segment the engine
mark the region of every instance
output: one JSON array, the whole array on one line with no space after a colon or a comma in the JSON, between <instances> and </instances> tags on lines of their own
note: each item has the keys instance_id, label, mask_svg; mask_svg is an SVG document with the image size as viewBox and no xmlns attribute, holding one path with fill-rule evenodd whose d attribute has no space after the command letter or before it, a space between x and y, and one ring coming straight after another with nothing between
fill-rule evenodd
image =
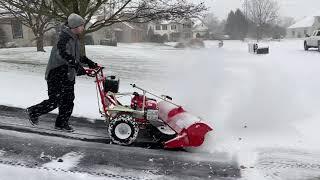
<instances>
[{"instance_id":1,"label":"engine","mask_svg":"<svg viewBox=\"0 0 320 180\"><path fill-rule=\"evenodd\" d=\"M115 76L107 76L105 80L104 86L104 90L105 92L109 92L109 91L114 93L118 93L119 89L120 80Z\"/></svg>"},{"instance_id":2,"label":"engine","mask_svg":"<svg viewBox=\"0 0 320 180\"><path fill-rule=\"evenodd\" d=\"M144 117L137 118L137 121L142 122L144 122L154 120L158 120L158 105L156 100L154 99L149 98L136 92L133 93L134 97L131 100L131 108L135 110L139 110L142 111L143 105L143 101L145 97L145 101L144 108L145 112Z\"/></svg>"},{"instance_id":3,"label":"engine","mask_svg":"<svg viewBox=\"0 0 320 180\"><path fill-rule=\"evenodd\" d=\"M158 110L158 108L157 101L154 99L152 99L137 93L138 92L134 92L133 94L134 96L131 100L131 108L135 110L142 110L143 106L143 98L145 98L145 110L151 109L152 110Z\"/></svg>"}]
</instances>

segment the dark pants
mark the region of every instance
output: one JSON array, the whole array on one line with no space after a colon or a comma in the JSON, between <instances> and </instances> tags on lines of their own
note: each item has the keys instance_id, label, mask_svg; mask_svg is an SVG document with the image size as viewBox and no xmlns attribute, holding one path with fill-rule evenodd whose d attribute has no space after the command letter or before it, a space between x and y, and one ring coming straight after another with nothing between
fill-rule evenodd
<instances>
[{"instance_id":1,"label":"dark pants","mask_svg":"<svg viewBox=\"0 0 320 180\"><path fill-rule=\"evenodd\" d=\"M68 80L67 75L67 71L64 67L60 67L55 69L50 72L49 77L47 81L48 89L48 93L49 99L45 100L39 104L29 107L30 113L31 111L31 116L37 117L50 112L58 107L59 113L56 119L55 126L60 126L68 122L73 110L74 104L73 102L75 97L74 94L74 81Z\"/></svg>"}]
</instances>

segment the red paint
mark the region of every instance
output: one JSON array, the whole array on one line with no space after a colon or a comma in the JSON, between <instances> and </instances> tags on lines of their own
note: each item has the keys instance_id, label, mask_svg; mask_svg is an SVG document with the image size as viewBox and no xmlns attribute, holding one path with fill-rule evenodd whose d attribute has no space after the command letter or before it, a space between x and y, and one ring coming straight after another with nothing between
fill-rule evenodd
<instances>
[{"instance_id":1,"label":"red paint","mask_svg":"<svg viewBox=\"0 0 320 180\"><path fill-rule=\"evenodd\" d=\"M208 132L214 130L210 126L205 123L198 117L194 116L187 112L181 107L175 107L169 104L170 103L165 103L161 102L159 104L160 112L162 107L168 115L166 116L162 116L164 121L177 133L176 137L164 143L165 148L170 148L193 147L197 147L202 145L204 141L205 137Z\"/></svg>"},{"instance_id":2,"label":"red paint","mask_svg":"<svg viewBox=\"0 0 320 180\"><path fill-rule=\"evenodd\" d=\"M143 105L143 101L144 97L145 97L145 108L148 109L154 109L154 110L158 109L158 106L156 101L151 99L146 98L148 97L139 94L140 95L135 95L131 100L131 108L134 109L139 109L141 110Z\"/></svg>"},{"instance_id":3,"label":"red paint","mask_svg":"<svg viewBox=\"0 0 320 180\"><path fill-rule=\"evenodd\" d=\"M170 119L176 115L182 113L186 111L181 107L177 107L177 108L171 110L168 114L168 119Z\"/></svg>"}]
</instances>

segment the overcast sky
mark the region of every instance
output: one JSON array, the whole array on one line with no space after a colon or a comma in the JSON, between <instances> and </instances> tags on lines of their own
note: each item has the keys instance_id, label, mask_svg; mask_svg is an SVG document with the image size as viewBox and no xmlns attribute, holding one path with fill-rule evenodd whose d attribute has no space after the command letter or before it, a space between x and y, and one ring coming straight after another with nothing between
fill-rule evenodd
<instances>
[{"instance_id":1,"label":"overcast sky","mask_svg":"<svg viewBox=\"0 0 320 180\"><path fill-rule=\"evenodd\" d=\"M281 8L280 11L280 15L285 16L289 16L293 17L298 20L302 18L311 14L313 14L320 11L320 0L277 0ZM203 0L211 8L210 10L220 19L226 19L227 15L230 11L241 7L241 5L244 0Z\"/></svg>"}]
</instances>

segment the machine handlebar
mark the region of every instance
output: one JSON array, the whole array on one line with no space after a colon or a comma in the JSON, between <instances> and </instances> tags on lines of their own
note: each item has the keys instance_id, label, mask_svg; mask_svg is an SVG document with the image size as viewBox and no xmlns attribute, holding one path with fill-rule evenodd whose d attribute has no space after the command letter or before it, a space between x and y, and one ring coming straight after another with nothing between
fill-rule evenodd
<instances>
[{"instance_id":1,"label":"machine handlebar","mask_svg":"<svg viewBox=\"0 0 320 180\"><path fill-rule=\"evenodd\" d=\"M132 87L140 90L144 92L145 93L147 93L153 96L163 100L178 107L181 107L181 105L176 104L172 102L172 97L165 95L159 96L148 91L140 87L135 84L130 84Z\"/></svg>"},{"instance_id":2,"label":"machine handlebar","mask_svg":"<svg viewBox=\"0 0 320 180\"><path fill-rule=\"evenodd\" d=\"M92 77L96 77L98 73L102 71L105 67L101 66L96 67L98 68L92 69L85 69L86 73L87 76Z\"/></svg>"}]
</instances>

